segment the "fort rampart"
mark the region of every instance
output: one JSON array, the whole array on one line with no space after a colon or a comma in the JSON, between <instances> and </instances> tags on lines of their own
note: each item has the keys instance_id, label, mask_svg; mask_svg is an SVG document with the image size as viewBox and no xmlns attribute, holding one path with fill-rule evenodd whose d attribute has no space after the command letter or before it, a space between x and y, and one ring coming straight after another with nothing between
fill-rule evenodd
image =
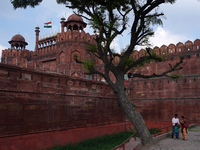
<instances>
[{"instance_id":1,"label":"fort rampart","mask_svg":"<svg viewBox=\"0 0 200 150\"><path fill-rule=\"evenodd\" d=\"M195 122L200 122L200 88L200 56L199 58L200 50L194 51L189 51L181 53L175 54L177 53L169 54L167 59L163 62L159 63L150 63L146 65L140 69L142 75L143 74L150 75L154 73L160 74L170 68L170 64L175 65L179 60L178 56L184 57L182 65L183 69L176 71L170 74L179 74L182 76L177 79L173 79L165 77L156 78L148 79L132 79L128 93L137 109L140 111L145 120L163 121L170 121L172 116L176 113L178 113L180 117L185 116L190 123Z\"/></svg>"},{"instance_id":2,"label":"fort rampart","mask_svg":"<svg viewBox=\"0 0 200 150\"><path fill-rule=\"evenodd\" d=\"M39 147L48 147L59 143L76 142L86 138L103 135L107 133L111 133L118 132L125 129L124 123L124 114L119 105L110 87L106 83L71 77L65 75L49 73L40 71L36 71L25 69L15 66L0 64L0 122L0 149L3 149L5 143L7 147L13 142L16 144L18 140L12 141L19 136L22 141L32 136L32 145L29 142L28 147L33 146L37 149ZM33 139L35 140L39 139L41 140L33 143ZM48 139L49 141L46 143L43 141ZM26 145L25 141L22 145Z\"/></svg>"}]
</instances>

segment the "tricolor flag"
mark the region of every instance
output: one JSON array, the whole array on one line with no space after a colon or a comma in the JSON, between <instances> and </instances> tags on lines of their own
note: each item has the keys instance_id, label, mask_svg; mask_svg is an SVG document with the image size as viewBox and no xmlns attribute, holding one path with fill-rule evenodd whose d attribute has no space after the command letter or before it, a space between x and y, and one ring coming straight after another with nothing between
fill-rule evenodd
<instances>
[{"instance_id":1,"label":"tricolor flag","mask_svg":"<svg viewBox=\"0 0 200 150\"><path fill-rule=\"evenodd\" d=\"M51 22L44 23L44 28L52 28L52 22L50 21Z\"/></svg>"}]
</instances>

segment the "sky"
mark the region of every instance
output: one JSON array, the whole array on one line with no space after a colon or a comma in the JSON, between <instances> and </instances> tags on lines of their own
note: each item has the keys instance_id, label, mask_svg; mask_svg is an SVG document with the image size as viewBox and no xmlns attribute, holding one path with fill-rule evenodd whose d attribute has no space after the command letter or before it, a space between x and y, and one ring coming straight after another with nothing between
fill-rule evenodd
<instances>
[{"instance_id":1,"label":"sky","mask_svg":"<svg viewBox=\"0 0 200 150\"><path fill-rule=\"evenodd\" d=\"M68 18L73 12L64 5L58 5L55 0L45 0L38 6L34 8L28 7L25 9L19 8L15 10L11 4L9 0L1 0L0 11L0 58L1 56L1 51L7 48L10 48L10 44L8 43L12 38L15 35L19 33L23 36L28 44L25 48L33 51L35 47L35 27L38 26L40 27L40 37L48 35L56 32L60 32L60 22L62 17ZM154 26L154 30L155 32L154 36L150 38L150 42L152 45L152 47L158 46L162 46L163 44L168 45L172 43L176 44L179 42L185 43L188 40L193 41L200 38L200 2L197 0L177 0L173 5L169 4L163 4L159 7L159 11L164 13L163 24L162 26ZM116 52L120 52L128 43L127 43L129 35L127 31L125 34L116 38L112 44L112 48L116 50ZM43 27L45 22L50 22L48 21L52 21L52 29L46 28ZM93 31L88 25L84 31L93 34ZM137 48L139 51L140 47ZM84 20L86 23L88 21Z\"/></svg>"}]
</instances>

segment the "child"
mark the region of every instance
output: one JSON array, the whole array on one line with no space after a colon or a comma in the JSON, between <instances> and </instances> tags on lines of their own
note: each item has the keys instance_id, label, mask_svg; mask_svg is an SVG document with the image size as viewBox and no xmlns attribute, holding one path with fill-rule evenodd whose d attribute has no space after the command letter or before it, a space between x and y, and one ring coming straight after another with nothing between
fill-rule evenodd
<instances>
[{"instance_id":1,"label":"child","mask_svg":"<svg viewBox=\"0 0 200 150\"><path fill-rule=\"evenodd\" d=\"M175 135L176 139L179 139L179 130L178 123L175 123L174 132L175 130Z\"/></svg>"}]
</instances>

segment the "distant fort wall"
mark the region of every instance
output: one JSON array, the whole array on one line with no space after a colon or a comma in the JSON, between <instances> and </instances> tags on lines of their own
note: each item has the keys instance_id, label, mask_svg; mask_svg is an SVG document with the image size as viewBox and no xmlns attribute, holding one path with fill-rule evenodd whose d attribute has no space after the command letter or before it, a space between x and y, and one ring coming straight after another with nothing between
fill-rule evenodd
<instances>
[{"instance_id":1,"label":"distant fort wall","mask_svg":"<svg viewBox=\"0 0 200 150\"><path fill-rule=\"evenodd\" d=\"M168 45L163 45L160 47L157 46L153 48L157 55L163 56L161 55L166 54L174 54L178 55L182 53L184 53L198 51L200 50L200 39L197 39L193 42L189 40L184 43L180 42L179 42L176 44L172 44L172 43L167 46ZM145 55L145 51L146 50L142 49L139 51L135 51L133 55L136 58L138 58Z\"/></svg>"},{"instance_id":2,"label":"distant fort wall","mask_svg":"<svg viewBox=\"0 0 200 150\"><path fill-rule=\"evenodd\" d=\"M160 74L166 70L170 69L170 64L175 65L179 60L179 56L183 57L182 69L169 74L179 74L182 76L177 79L173 79L165 77L146 79L139 78L137 79L131 79L129 86L128 92L129 96L136 107L139 110L146 121L149 120L160 121L168 121L172 118L176 112L181 116L185 116L190 123L195 122L200 122L200 108L199 110L200 104L200 59L199 54L200 56L200 50L193 47L193 50L191 47L190 51L186 51L168 54L168 58L163 62L156 63L154 62L147 64L139 70L133 70L136 72L140 72L145 75L150 75L154 73Z\"/></svg>"}]
</instances>

